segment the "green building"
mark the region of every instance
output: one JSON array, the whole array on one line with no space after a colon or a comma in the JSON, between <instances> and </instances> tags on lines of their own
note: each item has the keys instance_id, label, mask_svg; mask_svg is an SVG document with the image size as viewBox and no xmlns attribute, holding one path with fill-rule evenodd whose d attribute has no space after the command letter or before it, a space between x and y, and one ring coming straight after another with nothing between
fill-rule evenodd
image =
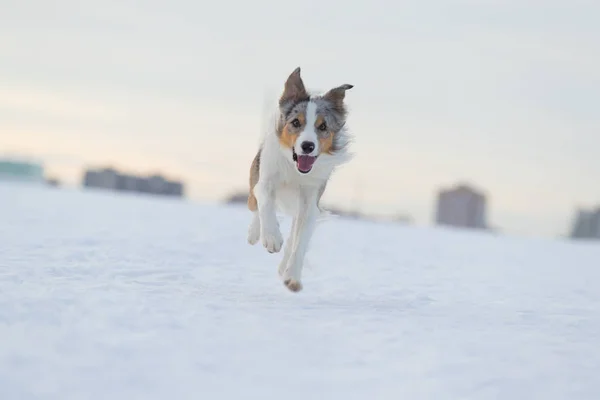
<instances>
[{"instance_id":1,"label":"green building","mask_svg":"<svg viewBox=\"0 0 600 400\"><path fill-rule=\"evenodd\" d=\"M0 159L0 180L22 181L33 182L44 182L44 171L43 166L37 163L22 161L4 159Z\"/></svg>"}]
</instances>

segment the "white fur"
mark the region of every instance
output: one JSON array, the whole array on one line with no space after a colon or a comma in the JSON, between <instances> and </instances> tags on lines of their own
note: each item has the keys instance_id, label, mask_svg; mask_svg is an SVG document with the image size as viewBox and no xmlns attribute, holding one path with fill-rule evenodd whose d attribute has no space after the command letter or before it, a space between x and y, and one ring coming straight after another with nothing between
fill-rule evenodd
<instances>
[{"instance_id":1,"label":"white fur","mask_svg":"<svg viewBox=\"0 0 600 400\"><path fill-rule=\"evenodd\" d=\"M260 237L260 221L259 217L258 212L254 212L253 215L253 219L250 225L248 232L248 242L252 245L256 244L259 241Z\"/></svg>"},{"instance_id":2,"label":"white fur","mask_svg":"<svg viewBox=\"0 0 600 400\"><path fill-rule=\"evenodd\" d=\"M302 270L306 253L318 220L324 213L317 205L319 191L329 178L336 167L348 161L352 157L345 149L333 155L327 154L319 154L318 139L314 126L316 115L316 105L310 101L307 107L307 129L300 133L296 141L296 147L304 140L312 140L316 144L314 154L318 156L312 169L308 174L300 174L292 158L292 150L281 145L275 132L268 133L263 142L259 172L259 179L253 190L258 206L249 229L248 240L252 245L262 238L262 245L270 252L279 252L283 245L283 241L275 211L280 210L293 218L290 234L285 245L283 257L278 269L281 278L291 290L295 286L297 291L301 286Z\"/></svg>"},{"instance_id":3,"label":"white fur","mask_svg":"<svg viewBox=\"0 0 600 400\"><path fill-rule=\"evenodd\" d=\"M301 144L306 141L313 142L315 146L314 151L307 155L315 156L319 154L319 142L317 133L315 131L315 124L317 117L317 105L313 101L309 101L306 108L306 119L305 128L298 137L295 143L295 151L297 155L304 154L301 148Z\"/></svg>"}]
</instances>

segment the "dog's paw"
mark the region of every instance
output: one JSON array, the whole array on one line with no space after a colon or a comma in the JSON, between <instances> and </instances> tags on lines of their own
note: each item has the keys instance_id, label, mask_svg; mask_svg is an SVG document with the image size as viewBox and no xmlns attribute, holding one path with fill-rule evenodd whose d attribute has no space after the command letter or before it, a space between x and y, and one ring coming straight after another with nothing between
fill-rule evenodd
<instances>
[{"instance_id":1,"label":"dog's paw","mask_svg":"<svg viewBox=\"0 0 600 400\"><path fill-rule=\"evenodd\" d=\"M249 231L248 234L247 240L250 245L254 245L259 242L260 237L260 233L258 232Z\"/></svg>"},{"instance_id":2,"label":"dog's paw","mask_svg":"<svg viewBox=\"0 0 600 400\"><path fill-rule=\"evenodd\" d=\"M303 287L300 281L296 280L292 278L287 278L289 279L284 280L284 284L289 290L293 292L297 292L301 291Z\"/></svg>"},{"instance_id":3,"label":"dog's paw","mask_svg":"<svg viewBox=\"0 0 600 400\"><path fill-rule=\"evenodd\" d=\"M283 243L283 238L281 233L278 228L275 228L270 230L266 230L262 232L262 241L263 245L269 253L276 253L280 251L282 247Z\"/></svg>"},{"instance_id":4,"label":"dog's paw","mask_svg":"<svg viewBox=\"0 0 600 400\"><path fill-rule=\"evenodd\" d=\"M298 292L302 290L302 286L298 272L294 267L293 263L290 263L290 259L284 264L280 264L279 272L284 284L290 291L294 292Z\"/></svg>"}]
</instances>

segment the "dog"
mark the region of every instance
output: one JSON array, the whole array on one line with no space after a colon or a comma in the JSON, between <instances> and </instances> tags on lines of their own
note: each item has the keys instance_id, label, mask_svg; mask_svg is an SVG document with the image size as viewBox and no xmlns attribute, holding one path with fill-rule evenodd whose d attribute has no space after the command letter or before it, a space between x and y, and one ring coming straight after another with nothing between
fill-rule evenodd
<instances>
[{"instance_id":1,"label":"dog","mask_svg":"<svg viewBox=\"0 0 600 400\"><path fill-rule=\"evenodd\" d=\"M319 218L326 213L319 204L334 169L353 158L348 149L351 139L346 127L348 110L344 101L346 92L354 86L347 83L333 88L322 95L312 95L308 93L301 77L301 70L299 66L288 76L278 103L278 117L274 127L267 132L251 164L249 182L248 209L254 214L248 230L248 241L252 246L260 241L269 253L277 253L282 249L283 241L276 212L280 211L292 217L291 231L285 245L283 256L278 269L279 275L288 289L294 293L302 290L301 276L305 255Z\"/></svg>"}]
</instances>

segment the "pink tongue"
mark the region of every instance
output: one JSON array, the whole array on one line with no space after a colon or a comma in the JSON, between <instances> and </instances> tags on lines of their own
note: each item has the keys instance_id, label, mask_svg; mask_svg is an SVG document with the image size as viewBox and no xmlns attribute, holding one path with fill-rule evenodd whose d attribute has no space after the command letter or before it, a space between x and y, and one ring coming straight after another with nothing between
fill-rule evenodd
<instances>
[{"instance_id":1,"label":"pink tongue","mask_svg":"<svg viewBox=\"0 0 600 400\"><path fill-rule=\"evenodd\" d=\"M297 157L297 165L298 169L304 172L305 172L309 171L312 167L316 159L316 157L309 156L303 155L301 155Z\"/></svg>"}]
</instances>

